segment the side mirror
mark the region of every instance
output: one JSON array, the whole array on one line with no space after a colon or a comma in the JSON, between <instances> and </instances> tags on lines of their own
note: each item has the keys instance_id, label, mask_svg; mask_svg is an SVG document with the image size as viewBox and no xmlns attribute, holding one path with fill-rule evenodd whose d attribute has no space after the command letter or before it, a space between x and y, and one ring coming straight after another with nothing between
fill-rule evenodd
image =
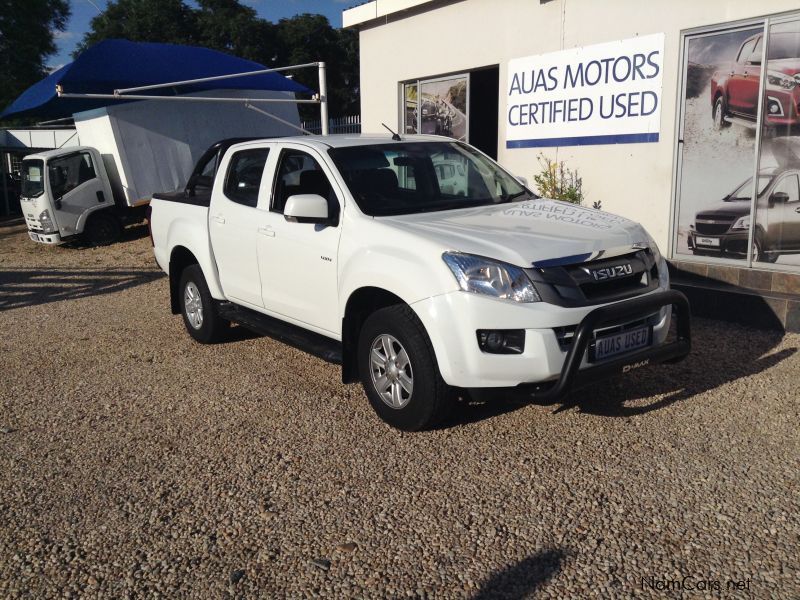
<instances>
[{"instance_id":1,"label":"side mirror","mask_svg":"<svg viewBox=\"0 0 800 600\"><path fill-rule=\"evenodd\" d=\"M298 194L289 197L284 208L284 216L287 221L302 223L328 223L330 220L328 204L327 200L318 194Z\"/></svg>"},{"instance_id":2,"label":"side mirror","mask_svg":"<svg viewBox=\"0 0 800 600\"><path fill-rule=\"evenodd\" d=\"M525 187L527 188L529 184L527 178L519 176L515 176L516 180Z\"/></svg>"},{"instance_id":3,"label":"side mirror","mask_svg":"<svg viewBox=\"0 0 800 600\"><path fill-rule=\"evenodd\" d=\"M771 194L769 198L769 205L773 206L776 204L780 204L785 203L789 201L789 197L788 193L784 192L776 192Z\"/></svg>"}]
</instances>

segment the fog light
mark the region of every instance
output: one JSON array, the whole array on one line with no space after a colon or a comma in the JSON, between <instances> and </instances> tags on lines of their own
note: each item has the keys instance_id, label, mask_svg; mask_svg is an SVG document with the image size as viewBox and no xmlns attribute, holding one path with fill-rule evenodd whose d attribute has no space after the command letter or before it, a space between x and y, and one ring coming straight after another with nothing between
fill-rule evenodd
<instances>
[{"instance_id":1,"label":"fog light","mask_svg":"<svg viewBox=\"0 0 800 600\"><path fill-rule=\"evenodd\" d=\"M769 97L767 100L767 109L768 113L772 116L783 116L783 108L780 102L776 98Z\"/></svg>"},{"instance_id":2,"label":"fog light","mask_svg":"<svg viewBox=\"0 0 800 600\"><path fill-rule=\"evenodd\" d=\"M495 354L520 354L524 351L525 337L525 331L521 329L513 330L477 330L477 338L479 347L483 352Z\"/></svg>"}]
</instances>

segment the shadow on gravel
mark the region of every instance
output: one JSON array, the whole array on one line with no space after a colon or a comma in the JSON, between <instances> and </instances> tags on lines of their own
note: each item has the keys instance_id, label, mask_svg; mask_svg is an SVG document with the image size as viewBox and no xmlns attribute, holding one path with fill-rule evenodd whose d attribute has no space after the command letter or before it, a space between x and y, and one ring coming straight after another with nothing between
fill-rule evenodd
<instances>
[{"instance_id":1,"label":"shadow on gravel","mask_svg":"<svg viewBox=\"0 0 800 600\"><path fill-rule=\"evenodd\" d=\"M487 600L499 598L517 598L526 597L536 591L560 571L562 563L566 557L565 553L560 550L547 550L531 556L492 575L482 586L472 600Z\"/></svg>"},{"instance_id":2,"label":"shadow on gravel","mask_svg":"<svg viewBox=\"0 0 800 600\"><path fill-rule=\"evenodd\" d=\"M0 311L37 305L66 300L73 300L86 297L113 293L153 281L163 276L161 272L141 270L94 270L72 269L48 270L34 269L36 270L18 270L0 271Z\"/></svg>"},{"instance_id":3,"label":"shadow on gravel","mask_svg":"<svg viewBox=\"0 0 800 600\"><path fill-rule=\"evenodd\" d=\"M571 392L562 402L551 403L557 413L576 408L583 413L609 417L630 417L661 409L741 378L755 375L776 365L796 353L798 348L789 348L771 353L782 341L784 334L780 332L756 330L720 322L694 320L693 325L693 351L687 359L674 365L657 365L625 377L619 377ZM474 423L515 411L529 404L543 404L525 392L513 390L496 390L460 402L451 419L440 427L445 428ZM646 405L637 402L655 396L659 397Z\"/></svg>"},{"instance_id":4,"label":"shadow on gravel","mask_svg":"<svg viewBox=\"0 0 800 600\"><path fill-rule=\"evenodd\" d=\"M652 367L646 376L614 379L605 384L596 385L592 388L575 389L556 412L560 412L571 408L578 408L580 412L609 417L630 417L661 409L736 380L758 374L778 364L796 353L798 348L788 348L769 354L782 341L784 333L772 331L758 331L739 326L717 323L710 324L694 321L693 326L693 348L689 357L678 364ZM629 405L625 404L654 396L663 396L646 405Z\"/></svg>"},{"instance_id":5,"label":"shadow on gravel","mask_svg":"<svg viewBox=\"0 0 800 600\"><path fill-rule=\"evenodd\" d=\"M149 236L149 230L146 222L140 223L128 226L123 229L120 239L112 245L140 239ZM75 250L79 250L93 247L80 237L78 237L73 240L69 241L62 245L63 248L70 248Z\"/></svg>"}]
</instances>

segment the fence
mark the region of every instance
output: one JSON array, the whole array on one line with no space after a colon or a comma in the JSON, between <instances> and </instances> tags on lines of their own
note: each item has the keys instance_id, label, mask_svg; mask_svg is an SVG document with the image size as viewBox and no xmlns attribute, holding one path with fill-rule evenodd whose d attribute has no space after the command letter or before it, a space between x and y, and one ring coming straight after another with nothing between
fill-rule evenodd
<instances>
[{"instance_id":1,"label":"fence","mask_svg":"<svg viewBox=\"0 0 800 600\"><path fill-rule=\"evenodd\" d=\"M360 115L342 117L329 119L329 134L352 133L361 133L361 122ZM312 120L310 121L304 121L300 124L304 129L314 134L321 134L321 120Z\"/></svg>"}]
</instances>

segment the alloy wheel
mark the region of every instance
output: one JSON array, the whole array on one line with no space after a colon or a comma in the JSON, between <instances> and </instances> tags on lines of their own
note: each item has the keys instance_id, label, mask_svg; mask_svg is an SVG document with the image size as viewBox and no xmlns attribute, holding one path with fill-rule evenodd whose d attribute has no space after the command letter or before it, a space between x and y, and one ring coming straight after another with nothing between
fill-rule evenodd
<instances>
[{"instance_id":1,"label":"alloy wheel","mask_svg":"<svg viewBox=\"0 0 800 600\"><path fill-rule=\"evenodd\" d=\"M400 409L405 407L411 399L414 382L412 367L406 350L394 336L387 334L382 334L375 338L370 347L370 371L373 385L381 400L388 406L395 409Z\"/></svg>"},{"instance_id":2,"label":"alloy wheel","mask_svg":"<svg viewBox=\"0 0 800 600\"><path fill-rule=\"evenodd\" d=\"M186 316L189 322L194 329L201 329L203 322L203 312L202 299L198 288L194 282L190 281L185 285L184 296L184 308Z\"/></svg>"}]
</instances>

